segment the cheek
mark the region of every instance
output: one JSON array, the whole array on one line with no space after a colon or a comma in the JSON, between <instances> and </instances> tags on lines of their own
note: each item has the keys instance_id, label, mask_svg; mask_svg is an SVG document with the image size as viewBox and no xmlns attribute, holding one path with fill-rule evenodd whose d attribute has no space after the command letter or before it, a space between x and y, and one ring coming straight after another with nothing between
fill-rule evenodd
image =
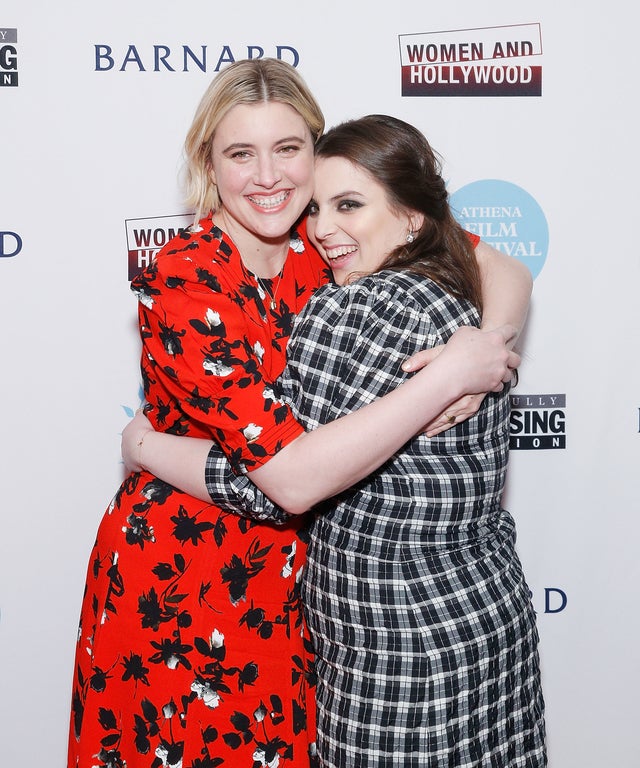
<instances>
[{"instance_id":1,"label":"cheek","mask_svg":"<svg viewBox=\"0 0 640 768\"><path fill-rule=\"evenodd\" d=\"M386 256L398 247L406 243L406 237L408 233L407 228L403 222L399 222L391 218L388 222L384 230L385 244L384 255Z\"/></svg>"},{"instance_id":2,"label":"cheek","mask_svg":"<svg viewBox=\"0 0 640 768\"><path fill-rule=\"evenodd\" d=\"M290 171L290 176L295 179L301 185L312 187L314 178L314 162L312 154L303 154L297 158Z\"/></svg>"},{"instance_id":3,"label":"cheek","mask_svg":"<svg viewBox=\"0 0 640 768\"><path fill-rule=\"evenodd\" d=\"M211 171L211 177L217 185L219 191L223 190L230 194L242 191L247 182L248 170L246 167L239 165L225 167L224 165L216 169Z\"/></svg>"}]
</instances>

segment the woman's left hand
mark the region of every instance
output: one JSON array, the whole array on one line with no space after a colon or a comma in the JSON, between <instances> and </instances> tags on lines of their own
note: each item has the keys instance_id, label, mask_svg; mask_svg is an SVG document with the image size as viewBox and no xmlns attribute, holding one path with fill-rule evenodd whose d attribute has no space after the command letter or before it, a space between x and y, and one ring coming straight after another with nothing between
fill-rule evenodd
<instances>
[{"instance_id":1,"label":"woman's left hand","mask_svg":"<svg viewBox=\"0 0 640 768\"><path fill-rule=\"evenodd\" d=\"M487 393L465 395L453 403L427 426L424 432L429 438L446 431L459 423L464 421L477 413ZM409 357L402 365L403 370L407 372L414 372L423 368L435 359L444 349L444 344L429 349L421 350ZM517 368L513 372L517 376Z\"/></svg>"},{"instance_id":2,"label":"woman's left hand","mask_svg":"<svg viewBox=\"0 0 640 768\"><path fill-rule=\"evenodd\" d=\"M425 432L426 436L432 437L441 433L451 428L456 424L464 421L474 415L478 411L483 400L487 393L466 395L453 403L426 427Z\"/></svg>"}]
</instances>

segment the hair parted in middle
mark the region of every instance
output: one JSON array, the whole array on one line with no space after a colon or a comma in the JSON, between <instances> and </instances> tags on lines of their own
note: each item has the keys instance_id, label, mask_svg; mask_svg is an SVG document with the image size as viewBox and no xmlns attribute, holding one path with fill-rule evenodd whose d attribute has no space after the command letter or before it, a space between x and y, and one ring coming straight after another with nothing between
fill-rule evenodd
<instances>
[{"instance_id":1,"label":"hair parted in middle","mask_svg":"<svg viewBox=\"0 0 640 768\"><path fill-rule=\"evenodd\" d=\"M240 60L223 69L212 81L201 99L184 144L186 166L185 182L186 202L195 210L195 222L219 208L220 202L216 187L210 176L212 141L219 123L234 106L263 103L273 101L285 104L297 111L307 124L314 143L324 130L324 116L318 104L302 77L292 65L274 58Z\"/></svg>"},{"instance_id":2,"label":"hair parted in middle","mask_svg":"<svg viewBox=\"0 0 640 768\"><path fill-rule=\"evenodd\" d=\"M428 276L454 296L468 300L481 311L482 307L480 274L472 243L466 232L455 219L451 211L445 183L441 175L441 162L423 134L413 126L397 118L385 115L369 115L361 118L347 121L332 128L315 144L315 156L322 158L336 157L346 159L364 171L384 189L390 207L397 212L416 212L424 214L424 223L408 242L401 244L388 255L379 269L409 270Z\"/></svg>"}]
</instances>

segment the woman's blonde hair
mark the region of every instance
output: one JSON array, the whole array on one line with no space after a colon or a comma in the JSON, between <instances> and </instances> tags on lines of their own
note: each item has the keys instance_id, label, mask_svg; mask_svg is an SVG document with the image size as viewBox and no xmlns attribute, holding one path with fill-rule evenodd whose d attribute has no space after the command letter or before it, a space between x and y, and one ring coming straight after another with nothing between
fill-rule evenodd
<instances>
[{"instance_id":1,"label":"woman's blonde hair","mask_svg":"<svg viewBox=\"0 0 640 768\"><path fill-rule=\"evenodd\" d=\"M217 126L232 107L241 104L253 104L274 101L288 105L298 112L309 127L314 143L324 131L324 115L303 79L294 67L278 59L266 58L241 60L230 65L216 76L203 95L185 141L185 184L186 202L194 210L196 223L204 216L218 209L220 201L217 189L210 176L212 144Z\"/></svg>"}]
</instances>

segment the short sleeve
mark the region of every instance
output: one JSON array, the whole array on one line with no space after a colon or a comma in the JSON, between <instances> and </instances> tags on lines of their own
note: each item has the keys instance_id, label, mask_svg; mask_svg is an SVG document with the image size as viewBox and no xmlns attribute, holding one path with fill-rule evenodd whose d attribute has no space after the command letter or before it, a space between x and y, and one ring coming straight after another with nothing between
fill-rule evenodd
<instances>
[{"instance_id":1,"label":"short sleeve","mask_svg":"<svg viewBox=\"0 0 640 768\"><path fill-rule=\"evenodd\" d=\"M477 314L469 304L461 315L460 304L429 279L405 273L384 271L345 287L327 286L315 295L297 319L288 349L288 362L280 380L279 394L291 404L294 415L310 430L359 408L395 389L408 375L400 368L405 359L416 351L444 343L461 323L477 324Z\"/></svg>"}]
</instances>

